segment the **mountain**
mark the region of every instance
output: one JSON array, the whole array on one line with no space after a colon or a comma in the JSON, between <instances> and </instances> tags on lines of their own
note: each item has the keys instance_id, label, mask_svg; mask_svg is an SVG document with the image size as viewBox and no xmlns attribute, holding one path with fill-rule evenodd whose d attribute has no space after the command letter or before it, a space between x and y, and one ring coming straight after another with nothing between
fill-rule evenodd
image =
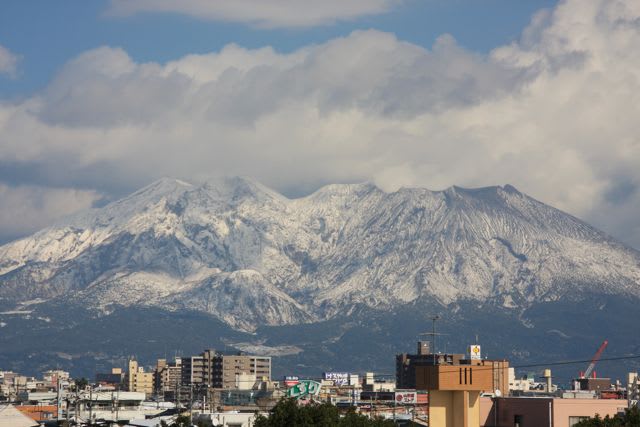
<instances>
[{"instance_id":1,"label":"mountain","mask_svg":"<svg viewBox=\"0 0 640 427\"><path fill-rule=\"evenodd\" d=\"M423 326L426 311L448 313L453 324L467 322L471 329L483 329L472 320L489 311L523 327L521 335L531 334L537 321L530 315L550 307L562 307L558 314L586 301L617 302L640 301L640 253L621 244L578 219L542 203L509 186L468 189L453 187L440 192L411 187L387 194L371 184L329 185L304 198L289 199L247 178L227 178L198 185L164 178L114 203L70 217L31 236L0 247L0 326L35 321L39 330L56 334L75 323L66 314L73 311L85 326L145 312L152 329L154 316L166 319L189 314L222 332L210 336L236 349L287 348L301 358L314 344L305 336L306 350L290 339L303 329L322 337L325 328L346 333L374 318L382 331L389 318L411 314L413 324ZM551 335L570 336L560 327L567 322L560 317ZM149 336L149 330L133 330L131 338ZM323 338L337 343L344 335ZM122 331L104 332L108 339ZM516 354L523 361L529 356Z\"/></svg>"}]
</instances>

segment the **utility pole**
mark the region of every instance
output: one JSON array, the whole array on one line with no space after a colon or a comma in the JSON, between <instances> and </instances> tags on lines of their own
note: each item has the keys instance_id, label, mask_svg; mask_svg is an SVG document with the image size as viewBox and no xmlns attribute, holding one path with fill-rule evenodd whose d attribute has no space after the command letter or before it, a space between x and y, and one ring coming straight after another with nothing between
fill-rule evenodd
<instances>
[{"instance_id":1,"label":"utility pole","mask_svg":"<svg viewBox=\"0 0 640 427\"><path fill-rule=\"evenodd\" d=\"M120 421L119 420L119 389L120 385L117 385L116 388L116 422Z\"/></svg>"},{"instance_id":2,"label":"utility pole","mask_svg":"<svg viewBox=\"0 0 640 427\"><path fill-rule=\"evenodd\" d=\"M60 384L61 382L58 378L57 383L57 387L56 406L57 404L56 411L56 420L59 425L60 417L61 401Z\"/></svg>"},{"instance_id":3,"label":"utility pole","mask_svg":"<svg viewBox=\"0 0 640 427\"><path fill-rule=\"evenodd\" d=\"M189 417L190 425L194 424L193 423L193 384L191 384L190 387L189 407Z\"/></svg>"},{"instance_id":4,"label":"utility pole","mask_svg":"<svg viewBox=\"0 0 640 427\"><path fill-rule=\"evenodd\" d=\"M90 384L89 386L89 426L91 426L93 425L92 418L92 408L93 404L92 395L92 387Z\"/></svg>"}]
</instances>

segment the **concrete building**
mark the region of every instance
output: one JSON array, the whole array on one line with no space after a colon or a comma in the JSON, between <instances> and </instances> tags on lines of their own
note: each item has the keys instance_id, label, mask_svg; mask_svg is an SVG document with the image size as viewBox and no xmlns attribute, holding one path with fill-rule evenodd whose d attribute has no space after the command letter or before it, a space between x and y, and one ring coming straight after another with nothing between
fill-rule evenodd
<instances>
[{"instance_id":1,"label":"concrete building","mask_svg":"<svg viewBox=\"0 0 640 427\"><path fill-rule=\"evenodd\" d=\"M270 381L271 377L271 357L247 355L222 355L222 365L221 388L238 388L238 383L242 377L246 381L247 376L252 376L254 380L266 381Z\"/></svg>"},{"instance_id":2,"label":"concrete building","mask_svg":"<svg viewBox=\"0 0 640 427\"><path fill-rule=\"evenodd\" d=\"M59 383L62 384L69 382L70 376L69 372L61 370L50 370L43 372L43 378L44 382L52 387L57 387Z\"/></svg>"},{"instance_id":3,"label":"concrete building","mask_svg":"<svg viewBox=\"0 0 640 427\"><path fill-rule=\"evenodd\" d=\"M182 366L182 359L177 357L172 364L167 363L166 359L158 359L156 367L154 371L154 384L156 395L163 395L167 393L174 393L181 384Z\"/></svg>"},{"instance_id":4,"label":"concrete building","mask_svg":"<svg viewBox=\"0 0 640 427\"><path fill-rule=\"evenodd\" d=\"M256 380L267 381L271 379L271 357L238 354L236 355L224 355L216 352L215 350L209 349L197 356L185 357L181 359L182 368L181 373L181 383L184 385L205 385L216 388L226 388L228 389L237 388L239 379L242 375L245 382L248 376L254 376Z\"/></svg>"},{"instance_id":5,"label":"concrete building","mask_svg":"<svg viewBox=\"0 0 640 427\"><path fill-rule=\"evenodd\" d=\"M409 354L405 353L396 355L396 387L404 389L416 389L416 367L421 366L431 366L441 364L457 364L464 358L464 354L436 354L428 353L429 349L423 342L418 342L418 354Z\"/></svg>"},{"instance_id":6,"label":"concrete building","mask_svg":"<svg viewBox=\"0 0 640 427\"><path fill-rule=\"evenodd\" d=\"M480 426L486 427L571 427L581 420L593 417L598 414L602 417L615 415L627 408L627 401L614 399L567 399L561 398L517 397L489 398L484 397L480 399Z\"/></svg>"},{"instance_id":7,"label":"concrete building","mask_svg":"<svg viewBox=\"0 0 640 427\"><path fill-rule=\"evenodd\" d=\"M108 385L113 386L116 388L122 385L126 375L122 372L122 368L112 368L111 373L96 373L96 383L100 385Z\"/></svg>"},{"instance_id":8,"label":"concrete building","mask_svg":"<svg viewBox=\"0 0 640 427\"><path fill-rule=\"evenodd\" d=\"M396 382L391 380L385 379L376 379L374 372L365 372L364 380L362 386L362 391L373 392L391 392L395 391L396 387Z\"/></svg>"},{"instance_id":9,"label":"concrete building","mask_svg":"<svg viewBox=\"0 0 640 427\"><path fill-rule=\"evenodd\" d=\"M130 359L128 363L128 368L126 376L126 382L128 391L132 392L143 393L149 397L153 393L153 372L145 372L143 367L139 366L137 361L134 359Z\"/></svg>"},{"instance_id":10,"label":"concrete building","mask_svg":"<svg viewBox=\"0 0 640 427\"><path fill-rule=\"evenodd\" d=\"M485 392L500 394L509 388L508 362L504 360L491 360L481 359L480 355L479 346L469 346L474 349L466 360L455 356L433 359L434 364L415 367L416 377L416 389L429 391L429 425L433 427L476 427L480 425L480 393Z\"/></svg>"},{"instance_id":11,"label":"concrete building","mask_svg":"<svg viewBox=\"0 0 640 427\"><path fill-rule=\"evenodd\" d=\"M181 358L181 384L186 385L206 385L215 387L216 385L221 383L222 367L222 362L221 355L212 349L208 349L199 355L195 356Z\"/></svg>"}]
</instances>

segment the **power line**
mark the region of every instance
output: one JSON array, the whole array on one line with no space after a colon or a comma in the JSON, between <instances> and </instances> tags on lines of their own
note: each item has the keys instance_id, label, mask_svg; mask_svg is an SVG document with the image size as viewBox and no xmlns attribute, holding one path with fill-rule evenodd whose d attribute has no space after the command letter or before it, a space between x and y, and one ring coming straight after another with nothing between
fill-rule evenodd
<instances>
[{"instance_id":1,"label":"power line","mask_svg":"<svg viewBox=\"0 0 640 427\"><path fill-rule=\"evenodd\" d=\"M552 362L534 363L536 364L517 365L509 366L509 368L519 369L526 368L539 367L558 366L578 364L590 363L592 359L582 359L580 360L573 360ZM640 354L638 355L621 356L615 357L601 358L599 362L627 360L640 359ZM490 365L443 365L442 366L470 366L474 368L474 370L490 369L494 369L494 367ZM395 377L396 373L375 373L375 377ZM319 377L306 377L303 379L324 379ZM485 360L489 362L501 362L504 360ZM505 359L504 361L509 361Z\"/></svg>"},{"instance_id":2,"label":"power line","mask_svg":"<svg viewBox=\"0 0 640 427\"><path fill-rule=\"evenodd\" d=\"M515 368L527 368L531 367L552 366L566 365L584 363L590 363L592 359L586 359L582 360L576 360L555 362L551 362L534 364L513 366ZM599 359L598 363L609 361L629 360L636 359L640 359L640 355L632 355L628 356L624 356L604 358Z\"/></svg>"}]
</instances>

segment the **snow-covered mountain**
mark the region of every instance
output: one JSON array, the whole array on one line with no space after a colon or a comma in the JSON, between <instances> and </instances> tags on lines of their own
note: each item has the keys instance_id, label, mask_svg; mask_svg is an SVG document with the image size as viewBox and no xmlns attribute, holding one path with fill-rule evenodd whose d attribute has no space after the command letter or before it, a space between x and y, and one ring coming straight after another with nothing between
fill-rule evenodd
<instances>
[{"instance_id":1,"label":"snow-covered mountain","mask_svg":"<svg viewBox=\"0 0 640 427\"><path fill-rule=\"evenodd\" d=\"M572 299L585 293L640 297L640 253L621 244L578 219L524 195L511 186L468 189L453 187L446 190L404 189L388 194L371 184L329 185L306 197L291 200L247 178L230 178L198 185L164 178L117 202L75 216L31 236L0 247L0 298L17 303L28 300L62 300L107 314L117 306L159 307L170 310L190 309L211 314L236 329L251 331L259 325L299 324L327 320L365 306L382 310L427 300L451 307L462 302L489 304L507 309L523 310L536 303Z\"/></svg>"}]
</instances>

